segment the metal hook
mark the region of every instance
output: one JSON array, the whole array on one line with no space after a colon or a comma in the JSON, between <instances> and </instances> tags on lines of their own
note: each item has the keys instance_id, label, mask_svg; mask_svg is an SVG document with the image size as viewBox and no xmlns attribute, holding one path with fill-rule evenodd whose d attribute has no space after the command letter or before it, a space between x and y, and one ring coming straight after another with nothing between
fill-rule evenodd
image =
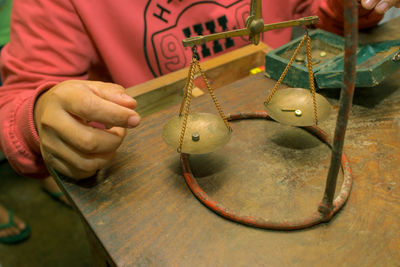
<instances>
[{"instance_id":1,"label":"metal hook","mask_svg":"<svg viewBox=\"0 0 400 267\"><path fill-rule=\"evenodd\" d=\"M197 60L200 60L200 57L197 51L197 47L195 44L192 48L192 57Z\"/></svg>"}]
</instances>

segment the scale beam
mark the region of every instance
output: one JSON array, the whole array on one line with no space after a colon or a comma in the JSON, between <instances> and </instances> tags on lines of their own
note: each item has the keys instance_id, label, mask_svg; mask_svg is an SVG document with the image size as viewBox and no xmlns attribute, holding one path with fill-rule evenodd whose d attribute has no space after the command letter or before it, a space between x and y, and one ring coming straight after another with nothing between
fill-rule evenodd
<instances>
[{"instance_id":1,"label":"scale beam","mask_svg":"<svg viewBox=\"0 0 400 267\"><path fill-rule=\"evenodd\" d=\"M263 32L276 29L288 27L299 26L304 26L311 25L317 23L319 19L318 16L312 16L308 17L304 17L296 20L291 20L277 23L267 24L264 25Z\"/></svg>"},{"instance_id":2,"label":"scale beam","mask_svg":"<svg viewBox=\"0 0 400 267\"><path fill-rule=\"evenodd\" d=\"M186 47L191 47L196 45L200 45L210 41L218 40L232 37L243 36L255 36L263 32L271 30L289 27L298 26L303 26L310 25L314 24L318 22L318 16L314 16L306 17L298 19L275 23L269 24L264 24L260 30L255 29L251 27L255 20L255 18L253 19L250 15L247 21L248 28L241 29L212 34L204 36L199 36L187 38L182 41L185 48ZM252 19L253 23L249 22Z\"/></svg>"}]
</instances>

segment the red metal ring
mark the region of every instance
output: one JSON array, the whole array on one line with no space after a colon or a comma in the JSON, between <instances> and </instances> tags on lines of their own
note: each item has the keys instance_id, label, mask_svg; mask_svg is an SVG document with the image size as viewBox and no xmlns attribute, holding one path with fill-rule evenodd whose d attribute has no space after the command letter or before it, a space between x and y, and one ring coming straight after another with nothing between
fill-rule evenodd
<instances>
[{"instance_id":1,"label":"red metal ring","mask_svg":"<svg viewBox=\"0 0 400 267\"><path fill-rule=\"evenodd\" d=\"M344 178L340 192L333 202L333 209L328 213L322 211L320 207L315 213L308 217L303 219L293 220L274 221L249 215L243 215L237 212L230 210L221 204L209 197L201 188L192 174L188 160L188 154L181 153L181 162L185 180L192 193L206 206L216 213L227 219L243 224L259 228L282 230L294 230L306 228L323 222L329 221L335 213L339 211L341 207L343 207L350 194L352 183L352 172L348 160L343 152L341 163ZM263 111L259 112L252 112L233 114L228 116L228 120L255 119L253 118L270 119L267 113ZM328 135L322 130L315 126L301 127L317 137L331 148L332 146L330 143Z\"/></svg>"}]
</instances>

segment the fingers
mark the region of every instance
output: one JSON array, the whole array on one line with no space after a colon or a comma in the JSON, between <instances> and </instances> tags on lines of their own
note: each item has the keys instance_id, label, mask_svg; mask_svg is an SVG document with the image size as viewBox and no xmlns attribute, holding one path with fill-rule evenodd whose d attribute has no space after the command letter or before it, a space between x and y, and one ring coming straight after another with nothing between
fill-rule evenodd
<instances>
[{"instance_id":1,"label":"fingers","mask_svg":"<svg viewBox=\"0 0 400 267\"><path fill-rule=\"evenodd\" d=\"M51 166L59 172L73 179L80 179L89 177L95 174L100 169L106 167L115 155L115 150L109 153L97 154L91 154L83 153L70 146L59 139L47 139L49 142L41 142L41 149L43 157L46 163Z\"/></svg>"},{"instance_id":2,"label":"fingers","mask_svg":"<svg viewBox=\"0 0 400 267\"><path fill-rule=\"evenodd\" d=\"M398 0L362 0L361 3L364 8L369 10L374 9L378 13L383 14L387 11L392 7L400 7L400 1Z\"/></svg>"},{"instance_id":3,"label":"fingers","mask_svg":"<svg viewBox=\"0 0 400 267\"><path fill-rule=\"evenodd\" d=\"M380 0L361 0L361 5L366 9L370 10L374 8Z\"/></svg>"},{"instance_id":4,"label":"fingers","mask_svg":"<svg viewBox=\"0 0 400 267\"><path fill-rule=\"evenodd\" d=\"M35 124L40 138L40 147L43 158L48 165L67 176L79 179L91 176L99 169L103 168L110 162L121 143L126 133L126 128L137 126L141 117L132 109L136 107L136 101L124 93L124 88L116 84L87 81L66 81L60 83L41 95L36 101L34 111ZM97 126L102 124L110 128L106 129Z\"/></svg>"},{"instance_id":5,"label":"fingers","mask_svg":"<svg viewBox=\"0 0 400 267\"><path fill-rule=\"evenodd\" d=\"M109 130L105 130L92 127L77 119L68 115L64 110L57 110L56 111L43 114L41 121L41 128L46 132L46 136L48 139L59 138L65 143L77 150L88 154L101 153L108 153L116 150L120 145L125 135L126 130L119 127L115 127ZM42 135L42 139L46 138Z\"/></svg>"},{"instance_id":6,"label":"fingers","mask_svg":"<svg viewBox=\"0 0 400 267\"><path fill-rule=\"evenodd\" d=\"M131 109L136 108L137 105L136 100L131 97L125 93L125 88L119 85L111 83L95 82L88 82L87 85L95 94L102 98L126 107L131 108Z\"/></svg>"},{"instance_id":7,"label":"fingers","mask_svg":"<svg viewBox=\"0 0 400 267\"><path fill-rule=\"evenodd\" d=\"M375 7L375 11L380 14L383 14L396 4L398 0L382 0L384 1L379 1L379 2Z\"/></svg>"},{"instance_id":8,"label":"fingers","mask_svg":"<svg viewBox=\"0 0 400 267\"><path fill-rule=\"evenodd\" d=\"M109 127L114 126L118 126L126 128L130 128L134 127L138 125L140 121L140 117L135 111L130 109L108 101L93 94L86 92L82 92L82 98L76 101L70 101L64 104L65 110L86 121L93 121L101 123Z\"/></svg>"},{"instance_id":9,"label":"fingers","mask_svg":"<svg viewBox=\"0 0 400 267\"><path fill-rule=\"evenodd\" d=\"M128 127L134 127L138 125L140 121L140 117L131 107L136 106L136 102L131 98L121 92L122 88L116 85L100 83L98 82L91 82L89 87L87 83L81 83L69 84L65 89L56 91L53 93L58 99L64 109L70 113L86 121L94 121L105 124L109 127L113 126ZM121 104L127 105L123 107ZM58 85L61 86L62 82Z\"/></svg>"},{"instance_id":10,"label":"fingers","mask_svg":"<svg viewBox=\"0 0 400 267\"><path fill-rule=\"evenodd\" d=\"M66 163L62 158L56 157L48 152L46 152L42 154L44 159L48 165L55 169L58 172L72 179L77 180L78 180L90 177L96 174L96 173L98 169L94 170L82 170L73 165Z\"/></svg>"}]
</instances>

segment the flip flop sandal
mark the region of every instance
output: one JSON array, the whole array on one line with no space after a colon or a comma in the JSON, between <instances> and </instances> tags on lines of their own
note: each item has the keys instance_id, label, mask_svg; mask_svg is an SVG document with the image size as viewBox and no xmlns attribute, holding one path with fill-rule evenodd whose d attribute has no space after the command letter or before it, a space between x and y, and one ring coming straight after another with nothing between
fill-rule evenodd
<instances>
[{"instance_id":1,"label":"flip flop sandal","mask_svg":"<svg viewBox=\"0 0 400 267\"><path fill-rule=\"evenodd\" d=\"M25 240L30 236L30 227L25 222L26 226L23 230L21 230L19 234L5 237L0 237L0 243L9 244L15 244ZM17 227L15 223L12 210L8 210L9 214L9 219L8 223L2 224L0 226L0 230L12 227Z\"/></svg>"},{"instance_id":2,"label":"flip flop sandal","mask_svg":"<svg viewBox=\"0 0 400 267\"><path fill-rule=\"evenodd\" d=\"M50 196L50 197L59 202L70 208L71 208L71 206L63 201L61 198L63 195L64 197L64 193L60 191L54 192L48 190L44 188L41 189Z\"/></svg>"}]
</instances>

